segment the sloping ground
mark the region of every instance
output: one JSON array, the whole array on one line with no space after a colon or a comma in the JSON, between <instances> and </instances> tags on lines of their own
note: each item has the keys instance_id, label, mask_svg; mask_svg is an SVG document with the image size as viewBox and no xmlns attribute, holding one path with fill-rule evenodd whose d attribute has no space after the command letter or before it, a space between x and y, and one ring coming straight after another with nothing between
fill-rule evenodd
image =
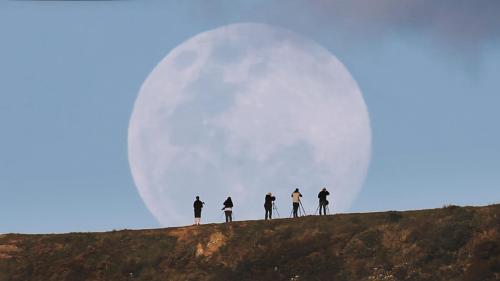
<instances>
[{"instance_id":1,"label":"sloping ground","mask_svg":"<svg viewBox=\"0 0 500 281\"><path fill-rule=\"evenodd\" d=\"M484 207L450 207L430 210L358 214L345 214L322 217L315 216L267 221L251 221L151 230L128 230L103 233L75 233L55 235L29 235L11 234L0 236L0 281L21 281L38 280L42 281L119 280L360 280L500 280L500 204Z\"/></svg>"}]
</instances>

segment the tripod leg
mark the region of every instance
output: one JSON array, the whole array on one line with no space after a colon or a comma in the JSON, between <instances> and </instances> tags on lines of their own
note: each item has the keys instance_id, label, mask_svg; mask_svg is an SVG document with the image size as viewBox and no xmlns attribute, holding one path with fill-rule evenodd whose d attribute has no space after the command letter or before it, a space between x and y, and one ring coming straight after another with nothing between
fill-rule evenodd
<instances>
[{"instance_id":1,"label":"tripod leg","mask_svg":"<svg viewBox=\"0 0 500 281\"><path fill-rule=\"evenodd\" d=\"M279 213L275 204L273 202L273 208L275 211L278 218L280 217Z\"/></svg>"},{"instance_id":2,"label":"tripod leg","mask_svg":"<svg viewBox=\"0 0 500 281\"><path fill-rule=\"evenodd\" d=\"M303 215L307 215L303 206L301 202L302 201L299 201L300 205L300 209L301 208L303 213L305 214Z\"/></svg>"}]
</instances>

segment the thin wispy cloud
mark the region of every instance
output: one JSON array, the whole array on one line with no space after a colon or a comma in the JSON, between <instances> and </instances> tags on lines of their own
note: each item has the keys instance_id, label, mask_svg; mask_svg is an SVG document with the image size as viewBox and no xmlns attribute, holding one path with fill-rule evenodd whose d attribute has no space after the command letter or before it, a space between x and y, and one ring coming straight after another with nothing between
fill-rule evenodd
<instances>
[{"instance_id":1,"label":"thin wispy cloud","mask_svg":"<svg viewBox=\"0 0 500 281\"><path fill-rule=\"evenodd\" d=\"M227 7L226 2L200 2L200 14L211 20L215 18L223 18L230 21L258 21L285 26L309 34L321 33L320 37L324 38L326 34L342 31L347 39L352 39L357 42L357 39L370 39L387 36L399 32L414 32L445 46L463 51L475 51L488 41L500 39L500 1L486 0L471 1L463 0L445 0L441 1L423 0L410 0L406 1L386 0L375 1L369 0L312 0L308 1L282 1L270 2L266 1L254 2Z\"/></svg>"},{"instance_id":2,"label":"thin wispy cloud","mask_svg":"<svg viewBox=\"0 0 500 281\"><path fill-rule=\"evenodd\" d=\"M476 48L486 41L500 39L500 1L482 0L477 1L453 0L436 1L426 0L396 1L392 0L378 1L363 0L347 1L334 1L318 0L305 2L300 6L312 13L322 22L328 25L341 24L350 26L358 32L372 32L379 33L390 32L400 29L411 29L415 31L428 33L438 40L447 44L461 48Z\"/></svg>"}]
</instances>

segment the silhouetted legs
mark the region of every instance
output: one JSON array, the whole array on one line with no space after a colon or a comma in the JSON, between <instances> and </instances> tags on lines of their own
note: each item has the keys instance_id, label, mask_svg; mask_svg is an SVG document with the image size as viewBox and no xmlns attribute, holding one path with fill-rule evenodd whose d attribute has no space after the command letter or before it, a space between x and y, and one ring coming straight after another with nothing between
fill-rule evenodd
<instances>
[{"instance_id":1,"label":"silhouetted legs","mask_svg":"<svg viewBox=\"0 0 500 281\"><path fill-rule=\"evenodd\" d=\"M293 216L294 218L298 217L299 202L298 204L298 202L294 202L293 205Z\"/></svg>"},{"instance_id":2,"label":"silhouetted legs","mask_svg":"<svg viewBox=\"0 0 500 281\"><path fill-rule=\"evenodd\" d=\"M320 201L319 204L319 215L321 215L322 213L322 209L323 211L324 216L325 214L326 216L326 202L324 201Z\"/></svg>"},{"instance_id":3,"label":"silhouetted legs","mask_svg":"<svg viewBox=\"0 0 500 281\"><path fill-rule=\"evenodd\" d=\"M270 219L272 219L272 207L265 207L265 218L267 221L268 217Z\"/></svg>"},{"instance_id":4,"label":"silhouetted legs","mask_svg":"<svg viewBox=\"0 0 500 281\"><path fill-rule=\"evenodd\" d=\"M225 211L225 216L226 222L232 222L232 211Z\"/></svg>"}]
</instances>

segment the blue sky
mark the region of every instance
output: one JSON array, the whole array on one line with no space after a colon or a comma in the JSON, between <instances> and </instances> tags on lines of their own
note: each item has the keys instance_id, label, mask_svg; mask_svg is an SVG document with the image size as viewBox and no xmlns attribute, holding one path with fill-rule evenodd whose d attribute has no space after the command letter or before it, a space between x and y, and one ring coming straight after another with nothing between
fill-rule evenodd
<instances>
[{"instance_id":1,"label":"blue sky","mask_svg":"<svg viewBox=\"0 0 500 281\"><path fill-rule=\"evenodd\" d=\"M102 1L83 2L77 1L1 1L0 10L0 232L47 232L96 231L127 228L151 228L159 226L141 200L132 180L127 157L127 130L132 108L141 84L157 63L173 48L198 33L231 23L256 22L278 25L312 38L332 52L344 63L361 88L370 113L373 137L372 160L364 187L352 206L352 212L440 207L445 204L482 205L498 202L500 197L500 132L498 128L500 96L500 21L495 17L500 11L500 5L493 1L444 1L438 6L429 1L409 1L405 5L392 1L381 1L375 8L370 1L337 2L311 1L240 1L215 1L209 4L204 1Z\"/></svg>"}]
</instances>

